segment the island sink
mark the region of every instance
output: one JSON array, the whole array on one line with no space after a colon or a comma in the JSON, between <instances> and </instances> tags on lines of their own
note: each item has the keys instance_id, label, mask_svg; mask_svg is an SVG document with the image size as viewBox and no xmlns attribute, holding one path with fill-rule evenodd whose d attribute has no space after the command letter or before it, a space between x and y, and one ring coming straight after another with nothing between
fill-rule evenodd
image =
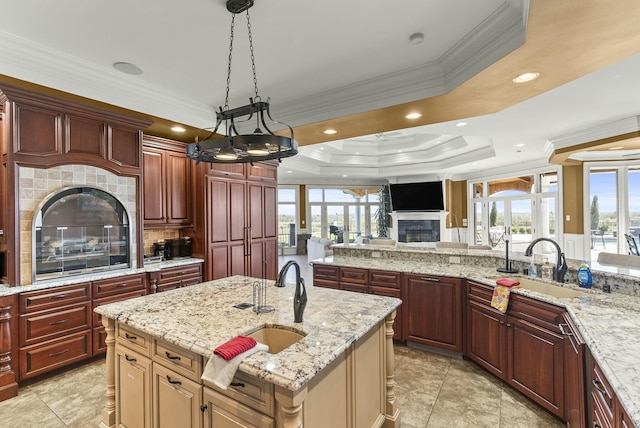
<instances>
[{"instance_id":1,"label":"island sink","mask_svg":"<svg viewBox=\"0 0 640 428\"><path fill-rule=\"evenodd\" d=\"M267 345L269 348L268 353L273 354L277 354L300 340L306 336L306 333L299 331L293 331L280 326L270 325L265 325L254 331L247 333L247 336L253 337L258 342Z\"/></svg>"}]
</instances>

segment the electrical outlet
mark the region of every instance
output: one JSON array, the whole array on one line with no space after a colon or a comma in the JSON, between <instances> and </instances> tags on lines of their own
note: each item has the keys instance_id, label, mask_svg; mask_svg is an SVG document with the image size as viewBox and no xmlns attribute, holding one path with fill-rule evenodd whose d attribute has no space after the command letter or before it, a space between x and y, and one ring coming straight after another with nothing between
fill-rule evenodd
<instances>
[{"instance_id":1,"label":"electrical outlet","mask_svg":"<svg viewBox=\"0 0 640 428\"><path fill-rule=\"evenodd\" d=\"M458 256L450 256L449 259L449 263L452 264L460 264L461 262L461 258Z\"/></svg>"},{"instance_id":2,"label":"electrical outlet","mask_svg":"<svg viewBox=\"0 0 640 428\"><path fill-rule=\"evenodd\" d=\"M378 251L372 251L371 253L371 257L374 258L379 258L381 257L381 253Z\"/></svg>"}]
</instances>

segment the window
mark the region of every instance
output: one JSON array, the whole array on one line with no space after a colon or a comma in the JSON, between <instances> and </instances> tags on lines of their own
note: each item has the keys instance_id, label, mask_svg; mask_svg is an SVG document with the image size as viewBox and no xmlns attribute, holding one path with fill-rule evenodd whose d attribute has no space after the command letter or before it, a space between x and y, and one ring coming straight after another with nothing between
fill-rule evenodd
<instances>
[{"instance_id":1,"label":"window","mask_svg":"<svg viewBox=\"0 0 640 428\"><path fill-rule=\"evenodd\" d=\"M640 246L640 200L637 196L640 189L640 164L631 163L599 164L594 163L585 165L586 184L585 197L590 198L585 203L585 235L591 236L584 245L588 247L586 253L590 255L591 261L596 261L599 253L604 251L622 254L629 254L629 247L634 242Z\"/></svg>"},{"instance_id":2,"label":"window","mask_svg":"<svg viewBox=\"0 0 640 428\"><path fill-rule=\"evenodd\" d=\"M278 238L279 244L285 247L296 247L296 226L297 220L296 216L297 208L297 188L293 187L282 187L278 187Z\"/></svg>"},{"instance_id":3,"label":"window","mask_svg":"<svg viewBox=\"0 0 640 428\"><path fill-rule=\"evenodd\" d=\"M359 237L377 236L377 229L376 214L379 204L379 187L372 188L366 187L364 188L308 188L309 216L311 220L311 232L313 236L332 239L337 243L343 243L346 238L351 242L356 242Z\"/></svg>"},{"instance_id":4,"label":"window","mask_svg":"<svg viewBox=\"0 0 640 428\"><path fill-rule=\"evenodd\" d=\"M489 245L495 249L505 248L506 242L509 241L511 251L523 252L533 239L541 237L555 238L558 227L556 211L557 201L558 171L545 171L540 173L522 176L493 179L487 181L471 183L469 189L472 196L470 207L472 211L469 216L473 223L468 227L475 232L470 243ZM545 254L554 251L552 245L545 245L536 246L536 250Z\"/></svg>"}]
</instances>

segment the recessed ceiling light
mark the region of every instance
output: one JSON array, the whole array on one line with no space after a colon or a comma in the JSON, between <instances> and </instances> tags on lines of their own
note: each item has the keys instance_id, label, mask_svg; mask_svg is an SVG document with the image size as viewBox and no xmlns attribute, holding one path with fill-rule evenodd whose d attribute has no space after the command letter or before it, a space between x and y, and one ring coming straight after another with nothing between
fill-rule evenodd
<instances>
[{"instance_id":1,"label":"recessed ceiling light","mask_svg":"<svg viewBox=\"0 0 640 428\"><path fill-rule=\"evenodd\" d=\"M144 72L139 67L131 63L125 62L117 62L113 64L114 68L124 73L134 75L140 75Z\"/></svg>"},{"instance_id":2,"label":"recessed ceiling light","mask_svg":"<svg viewBox=\"0 0 640 428\"><path fill-rule=\"evenodd\" d=\"M531 81L539 77L539 73L535 72L528 72L520 75L513 79L511 80L515 83L523 83Z\"/></svg>"},{"instance_id":3,"label":"recessed ceiling light","mask_svg":"<svg viewBox=\"0 0 640 428\"><path fill-rule=\"evenodd\" d=\"M287 173L289 173L289 174L293 172L290 170L288 170Z\"/></svg>"},{"instance_id":4,"label":"recessed ceiling light","mask_svg":"<svg viewBox=\"0 0 640 428\"><path fill-rule=\"evenodd\" d=\"M184 132L187 130L184 127L180 126L174 126L170 129L175 132Z\"/></svg>"},{"instance_id":5,"label":"recessed ceiling light","mask_svg":"<svg viewBox=\"0 0 640 428\"><path fill-rule=\"evenodd\" d=\"M614 146L616 147L611 147L607 149L611 151L616 150L621 150L625 148L622 146Z\"/></svg>"},{"instance_id":6,"label":"recessed ceiling light","mask_svg":"<svg viewBox=\"0 0 640 428\"><path fill-rule=\"evenodd\" d=\"M333 135L337 133L338 132L334 129L327 129L323 131L324 134L329 135Z\"/></svg>"},{"instance_id":7,"label":"recessed ceiling light","mask_svg":"<svg viewBox=\"0 0 640 428\"><path fill-rule=\"evenodd\" d=\"M323 147L318 148L321 150L322 150L326 149Z\"/></svg>"},{"instance_id":8,"label":"recessed ceiling light","mask_svg":"<svg viewBox=\"0 0 640 428\"><path fill-rule=\"evenodd\" d=\"M523 147L526 145L523 143L519 143L514 146L516 147Z\"/></svg>"},{"instance_id":9,"label":"recessed ceiling light","mask_svg":"<svg viewBox=\"0 0 640 428\"><path fill-rule=\"evenodd\" d=\"M416 119L421 117L422 115L422 114L417 112L413 112L406 115L405 118L410 119Z\"/></svg>"},{"instance_id":10,"label":"recessed ceiling light","mask_svg":"<svg viewBox=\"0 0 640 428\"><path fill-rule=\"evenodd\" d=\"M479 163L475 162L470 165L474 166L477 166L478 164Z\"/></svg>"},{"instance_id":11,"label":"recessed ceiling light","mask_svg":"<svg viewBox=\"0 0 640 428\"><path fill-rule=\"evenodd\" d=\"M343 174L342 176L343 178L347 178L349 176L347 174Z\"/></svg>"},{"instance_id":12,"label":"recessed ceiling light","mask_svg":"<svg viewBox=\"0 0 640 428\"><path fill-rule=\"evenodd\" d=\"M468 123L466 122L459 122L454 126L459 127L463 127L468 125Z\"/></svg>"},{"instance_id":13,"label":"recessed ceiling light","mask_svg":"<svg viewBox=\"0 0 640 428\"><path fill-rule=\"evenodd\" d=\"M359 152L355 152L355 155L359 155Z\"/></svg>"}]
</instances>

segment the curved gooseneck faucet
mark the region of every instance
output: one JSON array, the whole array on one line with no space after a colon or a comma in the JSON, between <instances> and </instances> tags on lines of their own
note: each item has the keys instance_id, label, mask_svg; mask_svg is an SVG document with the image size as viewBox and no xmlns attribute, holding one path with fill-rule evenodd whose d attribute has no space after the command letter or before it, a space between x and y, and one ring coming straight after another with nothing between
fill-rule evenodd
<instances>
[{"instance_id":1,"label":"curved gooseneck faucet","mask_svg":"<svg viewBox=\"0 0 640 428\"><path fill-rule=\"evenodd\" d=\"M288 271L292 266L295 267L296 275L296 285L293 302L294 310L294 322L299 323L303 322L303 315L305 307L306 307L307 299L305 284L304 280L301 276L301 272L300 267L296 261L290 260L282 267L278 275L275 285L277 287L285 287L285 278Z\"/></svg>"},{"instance_id":2,"label":"curved gooseneck faucet","mask_svg":"<svg viewBox=\"0 0 640 428\"><path fill-rule=\"evenodd\" d=\"M532 241L526 249L524 255L530 257L528 256L532 256L533 248L537 243L543 241L548 242L555 246L557 253L557 257L556 266L554 270L555 274L555 279L557 282L564 283L564 277L567 271L567 266L566 262L565 255L562 251L558 243L551 239L542 237L543 238L538 238Z\"/></svg>"}]
</instances>

